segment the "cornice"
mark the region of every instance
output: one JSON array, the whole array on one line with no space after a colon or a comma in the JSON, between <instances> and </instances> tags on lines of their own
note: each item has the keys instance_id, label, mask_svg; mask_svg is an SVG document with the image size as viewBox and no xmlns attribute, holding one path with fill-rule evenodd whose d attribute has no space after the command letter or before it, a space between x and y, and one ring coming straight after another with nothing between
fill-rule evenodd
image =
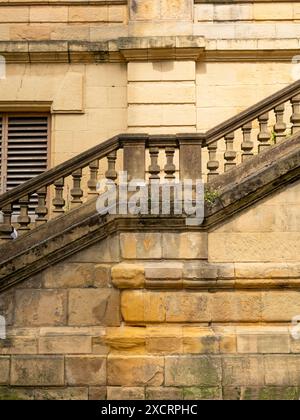
<instances>
[{"instance_id":1,"label":"cornice","mask_svg":"<svg viewBox=\"0 0 300 420\"><path fill-rule=\"evenodd\" d=\"M0 55L4 56L8 63L93 63L116 62L144 61L179 60L208 61L291 61L292 57L299 54L299 40L294 39L280 40L280 44L275 40L260 41L256 40L245 40L241 42L237 40L209 40L199 36L179 36L175 37L139 37L119 38L114 40L102 42L62 41L0 41Z\"/></svg>"}]
</instances>

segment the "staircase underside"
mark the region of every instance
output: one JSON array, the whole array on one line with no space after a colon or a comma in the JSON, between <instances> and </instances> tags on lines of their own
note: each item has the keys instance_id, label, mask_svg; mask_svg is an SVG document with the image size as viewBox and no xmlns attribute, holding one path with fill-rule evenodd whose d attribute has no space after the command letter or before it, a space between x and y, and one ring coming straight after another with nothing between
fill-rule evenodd
<instances>
[{"instance_id":1,"label":"staircase underside","mask_svg":"<svg viewBox=\"0 0 300 420\"><path fill-rule=\"evenodd\" d=\"M94 244L117 232L132 231L208 231L228 220L236 214L246 209L287 185L300 179L300 135L297 134L245 162L229 172L219 176L207 185L208 190L215 192L216 200L206 206L204 223L200 226L194 227L186 226L185 218L181 216L100 216L96 211L96 198L76 209L35 229L22 237L1 246L0 267L0 290L2 291L36 274L51 265L63 260L77 252Z\"/></svg>"}]
</instances>

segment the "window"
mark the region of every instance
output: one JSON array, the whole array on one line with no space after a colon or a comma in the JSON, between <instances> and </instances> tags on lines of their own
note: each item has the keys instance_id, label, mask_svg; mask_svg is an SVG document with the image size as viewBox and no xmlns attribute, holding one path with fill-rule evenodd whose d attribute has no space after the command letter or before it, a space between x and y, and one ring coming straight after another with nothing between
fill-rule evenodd
<instances>
[{"instance_id":1,"label":"window","mask_svg":"<svg viewBox=\"0 0 300 420\"><path fill-rule=\"evenodd\" d=\"M36 176L40 174L46 170L48 165L48 149L49 127L49 115L29 115L0 114L0 193L3 193Z\"/></svg>"}]
</instances>

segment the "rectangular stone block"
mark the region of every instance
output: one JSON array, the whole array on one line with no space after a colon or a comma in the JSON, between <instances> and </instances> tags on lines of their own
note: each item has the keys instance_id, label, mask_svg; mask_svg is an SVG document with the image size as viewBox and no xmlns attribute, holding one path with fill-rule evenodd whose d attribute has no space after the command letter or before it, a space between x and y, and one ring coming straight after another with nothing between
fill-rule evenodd
<instances>
[{"instance_id":1,"label":"rectangular stone block","mask_svg":"<svg viewBox=\"0 0 300 420\"><path fill-rule=\"evenodd\" d=\"M228 5L215 5L214 12L214 20L219 22L224 21L242 21L246 20L248 21L253 19L253 9L252 4L232 4Z\"/></svg>"},{"instance_id":2,"label":"rectangular stone block","mask_svg":"<svg viewBox=\"0 0 300 420\"><path fill-rule=\"evenodd\" d=\"M17 387L5 386L1 386L0 389L0 400L5 401L9 401L16 400L14 401L21 400L34 400L35 398L35 393L33 389Z\"/></svg>"},{"instance_id":3,"label":"rectangular stone block","mask_svg":"<svg viewBox=\"0 0 300 420\"><path fill-rule=\"evenodd\" d=\"M126 322L145 322L145 291L125 291L121 293L121 310L122 316Z\"/></svg>"},{"instance_id":4,"label":"rectangular stone block","mask_svg":"<svg viewBox=\"0 0 300 420\"><path fill-rule=\"evenodd\" d=\"M286 401L299 400L299 387L285 387L281 386L277 387L267 386L262 387L223 387L223 400L247 400L254 401L252 400L265 401Z\"/></svg>"},{"instance_id":5,"label":"rectangular stone block","mask_svg":"<svg viewBox=\"0 0 300 420\"><path fill-rule=\"evenodd\" d=\"M61 288L71 288L104 287L108 287L110 278L109 273L109 267L107 266L96 265L91 263L70 263L65 262L56 265L45 271L43 275L43 284L44 288L54 289Z\"/></svg>"},{"instance_id":6,"label":"rectangular stone block","mask_svg":"<svg viewBox=\"0 0 300 420\"><path fill-rule=\"evenodd\" d=\"M193 0L180 0L182 1L174 0L161 0L161 19L172 20L177 20L181 21L188 20L192 20L193 10L194 5Z\"/></svg>"},{"instance_id":7,"label":"rectangular stone block","mask_svg":"<svg viewBox=\"0 0 300 420\"><path fill-rule=\"evenodd\" d=\"M192 356L184 357L173 356L175 357L165 357L165 384L169 386L218 386L221 382L222 374L221 365L221 361L218 357L198 356L190 357Z\"/></svg>"},{"instance_id":8,"label":"rectangular stone block","mask_svg":"<svg viewBox=\"0 0 300 420\"><path fill-rule=\"evenodd\" d=\"M127 6L125 5L109 5L108 8L108 19L109 23L126 23L127 19Z\"/></svg>"},{"instance_id":9,"label":"rectangular stone block","mask_svg":"<svg viewBox=\"0 0 300 420\"><path fill-rule=\"evenodd\" d=\"M300 5L297 3L296 3L292 6L294 6L294 11L293 15L294 19L298 20L300 16Z\"/></svg>"},{"instance_id":10,"label":"rectangular stone block","mask_svg":"<svg viewBox=\"0 0 300 420\"><path fill-rule=\"evenodd\" d=\"M234 333L230 334L231 333L226 333L218 336L219 340L220 353L223 354L233 354L237 353L237 341L236 336Z\"/></svg>"},{"instance_id":11,"label":"rectangular stone block","mask_svg":"<svg viewBox=\"0 0 300 420\"><path fill-rule=\"evenodd\" d=\"M215 33L216 27L215 25L211 24L211 22L206 22L204 23L200 22L202 23L195 24L193 30L194 28L194 36L203 36L209 39L215 39L216 37ZM229 22L231 23L218 23L218 27L217 25L218 31L218 39L226 40L229 39L234 39L235 37L236 26L234 22Z\"/></svg>"},{"instance_id":12,"label":"rectangular stone block","mask_svg":"<svg viewBox=\"0 0 300 420\"><path fill-rule=\"evenodd\" d=\"M8 357L0 357L0 385L5 385L9 383L10 367L10 358Z\"/></svg>"},{"instance_id":13,"label":"rectangular stone block","mask_svg":"<svg viewBox=\"0 0 300 420\"><path fill-rule=\"evenodd\" d=\"M145 268L145 275L147 279L166 280L172 280L170 279L178 280L182 278L183 274L183 264L179 262L166 262L162 263L158 262L156 263L146 263Z\"/></svg>"},{"instance_id":14,"label":"rectangular stone block","mask_svg":"<svg viewBox=\"0 0 300 420\"><path fill-rule=\"evenodd\" d=\"M148 62L144 63L140 62L132 62L128 63L128 82L141 81L148 81L146 82L155 81L195 81L196 75L196 69L195 62L191 61L160 61L156 62Z\"/></svg>"},{"instance_id":15,"label":"rectangular stone block","mask_svg":"<svg viewBox=\"0 0 300 420\"><path fill-rule=\"evenodd\" d=\"M39 6L35 6L30 8L30 17L29 15L30 22L40 23L43 22L67 22L68 20L68 7L60 6L62 7L46 6L48 7Z\"/></svg>"},{"instance_id":16,"label":"rectangular stone block","mask_svg":"<svg viewBox=\"0 0 300 420\"><path fill-rule=\"evenodd\" d=\"M132 127L137 126L143 127L148 126L174 126L179 125L192 126L196 124L196 109L194 105L185 104L181 105L176 104L168 105L129 105L128 112L128 125Z\"/></svg>"},{"instance_id":17,"label":"rectangular stone block","mask_svg":"<svg viewBox=\"0 0 300 420\"><path fill-rule=\"evenodd\" d=\"M82 336L74 335L76 336L69 335L64 336L48 336L40 337L39 342L39 353L42 354L84 354L92 352L91 337L87 336Z\"/></svg>"},{"instance_id":18,"label":"rectangular stone block","mask_svg":"<svg viewBox=\"0 0 300 420\"><path fill-rule=\"evenodd\" d=\"M34 394L35 400L59 400L68 401L73 400L77 401L78 400L88 400L88 388L84 387L63 387L61 388L43 388L34 390Z\"/></svg>"},{"instance_id":19,"label":"rectangular stone block","mask_svg":"<svg viewBox=\"0 0 300 420\"><path fill-rule=\"evenodd\" d=\"M144 400L145 398L145 391L143 387L108 387L107 390L107 400Z\"/></svg>"},{"instance_id":20,"label":"rectangular stone block","mask_svg":"<svg viewBox=\"0 0 300 420\"><path fill-rule=\"evenodd\" d=\"M290 337L290 352L296 354L300 354L300 341L299 331L298 327L295 331L293 327L291 327L289 331ZM296 335L295 333L296 331Z\"/></svg>"},{"instance_id":21,"label":"rectangular stone block","mask_svg":"<svg viewBox=\"0 0 300 420\"><path fill-rule=\"evenodd\" d=\"M143 356L137 357L119 357L109 356L108 359L107 375L108 385L113 386L125 386L129 387L150 386L162 386L164 379L164 358Z\"/></svg>"},{"instance_id":22,"label":"rectangular stone block","mask_svg":"<svg viewBox=\"0 0 300 420\"><path fill-rule=\"evenodd\" d=\"M296 291L289 291L286 290L282 291L276 291L262 292L262 312L263 320L267 322L291 322L293 318L300 315L300 292Z\"/></svg>"},{"instance_id":23,"label":"rectangular stone block","mask_svg":"<svg viewBox=\"0 0 300 420\"><path fill-rule=\"evenodd\" d=\"M296 278L300 277L300 264L296 263L282 263L278 264L274 263L258 263L256 264L240 263L235 265L235 274L236 278L247 279L277 279Z\"/></svg>"},{"instance_id":24,"label":"rectangular stone block","mask_svg":"<svg viewBox=\"0 0 300 420\"><path fill-rule=\"evenodd\" d=\"M197 22L206 22L210 21L210 22L214 20L214 12L215 6L212 4L196 4L194 7L194 21Z\"/></svg>"},{"instance_id":25,"label":"rectangular stone block","mask_svg":"<svg viewBox=\"0 0 300 420\"><path fill-rule=\"evenodd\" d=\"M38 354L38 341L36 337L32 336L12 336L8 333L7 337L4 341L0 339L0 355L23 354Z\"/></svg>"},{"instance_id":26,"label":"rectangular stone block","mask_svg":"<svg viewBox=\"0 0 300 420\"><path fill-rule=\"evenodd\" d=\"M68 322L69 325L78 326L91 326L100 325L117 326L120 324L119 291L112 289L74 289L69 291Z\"/></svg>"},{"instance_id":27,"label":"rectangular stone block","mask_svg":"<svg viewBox=\"0 0 300 420\"><path fill-rule=\"evenodd\" d=\"M296 232L291 232L251 233L220 233L214 232L209 235L209 253L211 261L220 262L228 262L232 261L239 262L297 262L296 257L300 252L300 235ZM268 246L264 246L267 242ZM227 252L230 248L230 253ZM264 249L263 253L260 251Z\"/></svg>"},{"instance_id":28,"label":"rectangular stone block","mask_svg":"<svg viewBox=\"0 0 300 420\"><path fill-rule=\"evenodd\" d=\"M210 297L208 293L194 292L196 293L184 292L168 292L165 297L166 321L174 323L177 322L185 322L189 323L196 322L209 322L212 320L211 316L211 312Z\"/></svg>"},{"instance_id":29,"label":"rectangular stone block","mask_svg":"<svg viewBox=\"0 0 300 420\"><path fill-rule=\"evenodd\" d=\"M29 22L29 7L24 7L7 6L3 7L0 7L0 15L1 23L6 23Z\"/></svg>"},{"instance_id":30,"label":"rectangular stone block","mask_svg":"<svg viewBox=\"0 0 300 420\"><path fill-rule=\"evenodd\" d=\"M212 318L214 322L259 322L262 317L262 298L260 292L238 291L231 291L227 292L220 292L211 295L211 304Z\"/></svg>"},{"instance_id":31,"label":"rectangular stone block","mask_svg":"<svg viewBox=\"0 0 300 420\"><path fill-rule=\"evenodd\" d=\"M121 253L123 258L128 259L162 259L161 233L123 233L120 235Z\"/></svg>"},{"instance_id":32,"label":"rectangular stone block","mask_svg":"<svg viewBox=\"0 0 300 420\"><path fill-rule=\"evenodd\" d=\"M283 386L300 386L300 357L295 355L276 355L270 356L266 355L264 361L265 359L265 377L266 385Z\"/></svg>"},{"instance_id":33,"label":"rectangular stone block","mask_svg":"<svg viewBox=\"0 0 300 420\"><path fill-rule=\"evenodd\" d=\"M160 0L150 0L146 3L142 1L138 0L130 0L129 8L130 14L130 20L134 21L137 20L137 21L142 20L148 20L159 19L160 15Z\"/></svg>"},{"instance_id":34,"label":"rectangular stone block","mask_svg":"<svg viewBox=\"0 0 300 420\"><path fill-rule=\"evenodd\" d=\"M148 353L161 355L163 354L167 355L176 354L180 354L183 352L183 348L182 341L179 337L147 337L146 340L146 349Z\"/></svg>"},{"instance_id":35,"label":"rectangular stone block","mask_svg":"<svg viewBox=\"0 0 300 420\"><path fill-rule=\"evenodd\" d=\"M149 400L163 401L164 400L172 400L176 401L183 400L183 391L181 388L171 387L148 387L150 388L146 388L146 399Z\"/></svg>"},{"instance_id":36,"label":"rectangular stone block","mask_svg":"<svg viewBox=\"0 0 300 420\"><path fill-rule=\"evenodd\" d=\"M34 356L36 357L28 356L13 356L11 362L11 384L20 386L60 386L64 385L64 358L56 356L54 357Z\"/></svg>"},{"instance_id":37,"label":"rectangular stone block","mask_svg":"<svg viewBox=\"0 0 300 420\"><path fill-rule=\"evenodd\" d=\"M53 99L52 109L57 112L62 111L77 111L78 113L83 111L83 89L84 91L83 82L83 75L79 73L71 71L65 75L64 79L60 88L56 93Z\"/></svg>"},{"instance_id":38,"label":"rectangular stone block","mask_svg":"<svg viewBox=\"0 0 300 420\"><path fill-rule=\"evenodd\" d=\"M66 358L66 380L69 385L106 385L106 360L104 357L92 356L71 356Z\"/></svg>"},{"instance_id":39,"label":"rectangular stone block","mask_svg":"<svg viewBox=\"0 0 300 420\"><path fill-rule=\"evenodd\" d=\"M95 64L89 64L86 69L86 87L108 87L111 89L112 86L121 87L127 87L127 63L99 63Z\"/></svg>"},{"instance_id":40,"label":"rectangular stone block","mask_svg":"<svg viewBox=\"0 0 300 420\"><path fill-rule=\"evenodd\" d=\"M88 5L84 7L76 6L69 6L69 13L68 22L82 22L84 23L89 22L109 22L108 11L108 5L92 6Z\"/></svg>"},{"instance_id":41,"label":"rectangular stone block","mask_svg":"<svg viewBox=\"0 0 300 420\"><path fill-rule=\"evenodd\" d=\"M163 258L169 259L207 259L207 233L202 233L191 232L187 233L176 234L170 233L163 233Z\"/></svg>"},{"instance_id":42,"label":"rectangular stone block","mask_svg":"<svg viewBox=\"0 0 300 420\"><path fill-rule=\"evenodd\" d=\"M244 327L246 328L237 328L237 353L250 353L273 354L286 354L290 353L290 335L288 329L283 327L256 327L250 328Z\"/></svg>"},{"instance_id":43,"label":"rectangular stone block","mask_svg":"<svg viewBox=\"0 0 300 420\"><path fill-rule=\"evenodd\" d=\"M50 291L42 290L16 290L15 324L17 326L53 326L64 325L66 322L66 291L48 290Z\"/></svg>"},{"instance_id":44,"label":"rectangular stone block","mask_svg":"<svg viewBox=\"0 0 300 420\"><path fill-rule=\"evenodd\" d=\"M196 88L194 83L184 82L173 83L167 82L154 83L152 82L144 82L140 83L132 83L128 85L128 103L131 104L194 104L196 100Z\"/></svg>"},{"instance_id":45,"label":"rectangular stone block","mask_svg":"<svg viewBox=\"0 0 300 420\"><path fill-rule=\"evenodd\" d=\"M221 387L192 387L190 388L184 388L183 390L184 400L196 400L201 401L222 400L222 391Z\"/></svg>"},{"instance_id":46,"label":"rectangular stone block","mask_svg":"<svg viewBox=\"0 0 300 420\"><path fill-rule=\"evenodd\" d=\"M107 398L107 390L106 386L101 386L103 387L89 387L89 400L99 401L108 399Z\"/></svg>"},{"instance_id":47,"label":"rectangular stone block","mask_svg":"<svg viewBox=\"0 0 300 420\"><path fill-rule=\"evenodd\" d=\"M207 328L191 327L185 327L183 330L183 347L184 353L195 354L215 354L219 353L219 337L211 330Z\"/></svg>"},{"instance_id":48,"label":"rectangular stone block","mask_svg":"<svg viewBox=\"0 0 300 420\"><path fill-rule=\"evenodd\" d=\"M223 356L223 385L226 386L259 386L264 385L264 363L263 356Z\"/></svg>"},{"instance_id":49,"label":"rectangular stone block","mask_svg":"<svg viewBox=\"0 0 300 420\"><path fill-rule=\"evenodd\" d=\"M253 18L256 20L264 20L268 21L273 20L293 20L293 3L281 2L283 3L276 3L276 7L271 3L258 3L253 5Z\"/></svg>"},{"instance_id":50,"label":"rectangular stone block","mask_svg":"<svg viewBox=\"0 0 300 420\"><path fill-rule=\"evenodd\" d=\"M112 279L113 284L118 288L126 289L127 288L143 288L145 281L145 270L142 265L128 264L121 263L113 267L111 271Z\"/></svg>"}]
</instances>

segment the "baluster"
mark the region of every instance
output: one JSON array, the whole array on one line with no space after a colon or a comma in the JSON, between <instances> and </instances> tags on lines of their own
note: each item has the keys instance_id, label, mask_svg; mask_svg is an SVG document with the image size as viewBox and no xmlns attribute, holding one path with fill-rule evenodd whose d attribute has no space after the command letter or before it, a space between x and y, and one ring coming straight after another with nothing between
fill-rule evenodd
<instances>
[{"instance_id":1,"label":"baluster","mask_svg":"<svg viewBox=\"0 0 300 420\"><path fill-rule=\"evenodd\" d=\"M172 180L176 179L175 178L176 167L174 163L175 148L173 147L166 147L165 151L167 160L164 170L166 174L165 179Z\"/></svg>"},{"instance_id":2,"label":"baluster","mask_svg":"<svg viewBox=\"0 0 300 420\"><path fill-rule=\"evenodd\" d=\"M35 210L37 217L35 221L36 227L43 224L47 222L47 218L48 210L46 204L47 189L48 188L44 187L37 191L38 203L38 204Z\"/></svg>"},{"instance_id":3,"label":"baluster","mask_svg":"<svg viewBox=\"0 0 300 420\"><path fill-rule=\"evenodd\" d=\"M160 179L160 167L158 163L159 152L159 148L155 147L153 147L149 149L149 150L151 161L151 163L149 167L150 179L151 180Z\"/></svg>"},{"instance_id":4,"label":"baluster","mask_svg":"<svg viewBox=\"0 0 300 420\"><path fill-rule=\"evenodd\" d=\"M284 119L285 103L281 105L277 106L274 110L276 117L276 123L274 126L275 138L275 142L278 142L284 140L286 136L286 122L285 124Z\"/></svg>"},{"instance_id":5,"label":"baluster","mask_svg":"<svg viewBox=\"0 0 300 420\"><path fill-rule=\"evenodd\" d=\"M219 175L218 168L219 170L219 161L217 160L217 156L218 142L216 141L207 146L209 154L209 160L207 164L207 167L209 171L208 174L208 182L212 180L217 176Z\"/></svg>"},{"instance_id":6,"label":"baluster","mask_svg":"<svg viewBox=\"0 0 300 420\"><path fill-rule=\"evenodd\" d=\"M243 141L241 147L243 153L242 154L242 162L246 161L247 160L253 156L253 152L254 144L251 140L252 122L246 124L242 127L243 137Z\"/></svg>"},{"instance_id":7,"label":"baluster","mask_svg":"<svg viewBox=\"0 0 300 420\"><path fill-rule=\"evenodd\" d=\"M72 198L71 203L71 208L74 208L82 204L82 200L81 199L83 196L83 192L81 188L82 170L83 169L78 169L72 173L73 183L73 187L70 192Z\"/></svg>"},{"instance_id":8,"label":"baluster","mask_svg":"<svg viewBox=\"0 0 300 420\"><path fill-rule=\"evenodd\" d=\"M20 214L17 219L17 221L19 225L18 232L21 234L23 234L30 230L29 223L30 225L31 219L28 214L29 204L29 196L24 196L19 200L20 210Z\"/></svg>"},{"instance_id":9,"label":"baluster","mask_svg":"<svg viewBox=\"0 0 300 420\"><path fill-rule=\"evenodd\" d=\"M89 196L97 195L97 188L99 164L99 160L97 159L89 164L90 172L90 178L87 184L89 189L88 194Z\"/></svg>"},{"instance_id":10,"label":"baluster","mask_svg":"<svg viewBox=\"0 0 300 420\"><path fill-rule=\"evenodd\" d=\"M108 169L105 174L106 178L111 180L116 181L116 180L118 176L116 169L117 152L115 151L113 152L111 152L107 157L108 165Z\"/></svg>"},{"instance_id":11,"label":"baluster","mask_svg":"<svg viewBox=\"0 0 300 420\"><path fill-rule=\"evenodd\" d=\"M298 95L291 99L292 109L292 113L291 122L293 123L292 130L292 134L294 134L300 130L300 95Z\"/></svg>"},{"instance_id":12,"label":"baluster","mask_svg":"<svg viewBox=\"0 0 300 420\"><path fill-rule=\"evenodd\" d=\"M55 196L52 202L52 203L54 207L53 213L58 214L56 215L64 214L65 201L63 197L64 182L64 178L61 178L54 182L55 190Z\"/></svg>"},{"instance_id":13,"label":"baluster","mask_svg":"<svg viewBox=\"0 0 300 420\"><path fill-rule=\"evenodd\" d=\"M235 136L233 131L232 133L230 133L225 136L226 150L224 154L225 163L224 168L225 172L227 172L236 166L236 161L237 153L234 149L234 138Z\"/></svg>"},{"instance_id":14,"label":"baluster","mask_svg":"<svg viewBox=\"0 0 300 420\"><path fill-rule=\"evenodd\" d=\"M8 205L2 208L3 219L3 223L1 223L0 228L0 240L10 240L12 239L11 234L12 234L14 229L13 230L12 222L11 222L13 210L12 209L12 205Z\"/></svg>"},{"instance_id":15,"label":"baluster","mask_svg":"<svg viewBox=\"0 0 300 420\"><path fill-rule=\"evenodd\" d=\"M267 113L262 115L258 118L260 129L260 131L258 135L258 140L259 144L258 149L258 153L260 153L271 145L270 142L270 131L269 133L268 128L269 114Z\"/></svg>"}]
</instances>

